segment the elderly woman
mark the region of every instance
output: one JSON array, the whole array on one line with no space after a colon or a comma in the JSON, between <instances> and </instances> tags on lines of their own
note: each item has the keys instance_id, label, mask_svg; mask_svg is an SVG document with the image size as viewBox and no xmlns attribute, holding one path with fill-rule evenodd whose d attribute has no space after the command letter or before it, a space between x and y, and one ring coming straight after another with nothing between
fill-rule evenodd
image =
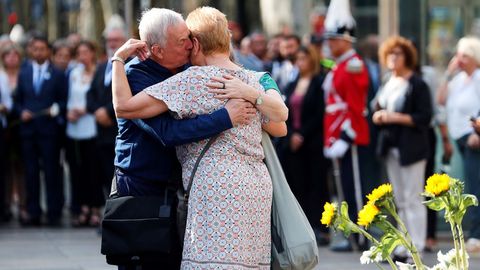
<instances>
[{"instance_id":1,"label":"elderly woman","mask_svg":"<svg viewBox=\"0 0 480 270\"><path fill-rule=\"evenodd\" d=\"M427 216L425 207L422 203L420 195L423 189L425 171L429 148L428 137L428 129L432 115L432 108L431 97L428 86L414 71L417 61L417 51L410 41L402 37L391 37L382 44L379 53L381 64L391 71L390 77L382 86L376 97L375 110L373 117L373 123L379 126L378 154L385 158L387 173L392 184L400 216L405 223L417 248L422 251L425 246ZM400 248L395 251L398 260L407 260L406 249Z\"/></svg>"},{"instance_id":2,"label":"elderly woman","mask_svg":"<svg viewBox=\"0 0 480 270\"><path fill-rule=\"evenodd\" d=\"M447 123L450 136L455 140L463 160L465 180L468 192L473 194L480 198L480 172L479 168L480 160L480 136L474 132L474 128L471 122L471 118L477 116L480 110L480 39L473 37L464 37L458 42L456 55L451 61L447 70L447 82L441 90L440 88L439 99L440 103L446 104L447 116ZM469 253L480 254L480 208L477 207L469 211L471 222L470 238L466 244L466 248Z\"/></svg>"},{"instance_id":3,"label":"elderly woman","mask_svg":"<svg viewBox=\"0 0 480 270\"><path fill-rule=\"evenodd\" d=\"M191 55L191 62L196 65L158 84L151 86L133 97L121 61L113 61L113 101L117 116L123 118L148 118L169 111L177 118L190 118L217 110L225 105L226 99L241 98L256 104L257 111L251 123L247 125L240 125L221 133L200 162L194 180L190 194L187 224L181 269L270 269L271 236L270 231L270 212L272 200L272 182L263 160L264 156L261 144L262 128L273 135L284 136L286 132L287 109L278 91L274 89L260 91L263 80L268 80L262 74L242 69L230 60L230 36L225 15L216 9L209 7L201 7L189 14L186 23L191 32L193 44ZM177 146L177 156L182 166L183 186L187 187L192 170L197 159L208 140ZM115 56L125 60L134 50L145 52L146 42L130 40L116 52ZM207 86L212 84L211 78L222 83L212 83L222 85L227 84L244 85L228 92L224 89L212 90Z\"/></svg>"}]
</instances>

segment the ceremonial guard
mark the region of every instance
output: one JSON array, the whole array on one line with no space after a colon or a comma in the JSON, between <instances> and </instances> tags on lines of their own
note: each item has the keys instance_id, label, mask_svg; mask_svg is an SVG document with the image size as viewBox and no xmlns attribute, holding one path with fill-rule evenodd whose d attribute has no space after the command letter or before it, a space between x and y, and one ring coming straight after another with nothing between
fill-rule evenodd
<instances>
[{"instance_id":1,"label":"ceremonial guard","mask_svg":"<svg viewBox=\"0 0 480 270\"><path fill-rule=\"evenodd\" d=\"M325 35L331 52L331 56L335 59L336 65L328 74L323 85L325 93L325 103L324 132L325 136L324 151L326 157L332 159L337 194L340 201L344 200L348 203L351 220L357 220L357 212L363 205L363 198L365 194L362 192L361 163L359 155L364 147L369 144L369 129L366 117L367 113L367 96L369 84L369 77L366 65L355 51L352 45L356 40L354 35L355 27L355 22L350 12L348 0L332 0L329 7L325 23ZM352 249L352 243L345 241L331 247L333 251L347 251Z\"/></svg>"}]
</instances>

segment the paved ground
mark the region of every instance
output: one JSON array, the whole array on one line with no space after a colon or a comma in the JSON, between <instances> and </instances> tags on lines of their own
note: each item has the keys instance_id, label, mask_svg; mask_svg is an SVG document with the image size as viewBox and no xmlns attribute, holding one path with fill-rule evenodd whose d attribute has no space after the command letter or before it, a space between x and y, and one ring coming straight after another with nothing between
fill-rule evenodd
<instances>
[{"instance_id":1,"label":"paved ground","mask_svg":"<svg viewBox=\"0 0 480 270\"><path fill-rule=\"evenodd\" d=\"M95 229L80 229L62 228L58 229L46 228L27 229L21 228L14 224L0 227L0 270L111 270L116 268L106 264L104 258L100 253L100 238ZM321 263L316 270L327 270L376 269L376 266L362 266L358 264L360 253L335 253L331 252L326 248L321 248L320 253ZM480 259L472 259L470 270L480 270ZM425 261L432 266L436 254L426 254ZM443 241L440 246L445 250L451 249L448 241Z\"/></svg>"}]
</instances>

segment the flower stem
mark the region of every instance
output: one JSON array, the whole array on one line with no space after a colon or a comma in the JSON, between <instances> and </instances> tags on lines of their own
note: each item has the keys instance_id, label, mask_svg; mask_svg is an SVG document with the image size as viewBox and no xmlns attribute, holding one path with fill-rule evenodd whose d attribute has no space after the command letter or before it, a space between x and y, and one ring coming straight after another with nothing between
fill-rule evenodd
<instances>
[{"instance_id":1,"label":"flower stem","mask_svg":"<svg viewBox=\"0 0 480 270\"><path fill-rule=\"evenodd\" d=\"M461 261L460 254L459 245L459 241L456 228L454 223L451 219L447 219L450 224L451 229L454 242L454 246L456 254L456 267L457 269L461 269L460 266L460 259Z\"/></svg>"},{"instance_id":2,"label":"flower stem","mask_svg":"<svg viewBox=\"0 0 480 270\"><path fill-rule=\"evenodd\" d=\"M461 224L456 224L459 240L461 252L462 252L461 256L463 269L466 270L468 269L468 259L466 255L465 245L464 240L464 236L463 229Z\"/></svg>"},{"instance_id":3,"label":"flower stem","mask_svg":"<svg viewBox=\"0 0 480 270\"><path fill-rule=\"evenodd\" d=\"M378 246L381 243L370 234L362 228L350 220L349 222L351 222L352 226L354 226L358 232L364 235L365 237L376 245ZM390 265L393 270L399 270L393 261L390 256L387 256L386 260ZM378 267L382 267L377 263L376 264Z\"/></svg>"},{"instance_id":4,"label":"flower stem","mask_svg":"<svg viewBox=\"0 0 480 270\"><path fill-rule=\"evenodd\" d=\"M391 214L396 221L401 230L402 231L400 231L392 226L399 235L407 248L410 252L417 268L417 270L423 270L424 266L422 262L416 247L413 243L413 242L404 224L394 209L394 207L392 203L393 210L390 206L386 207L387 211Z\"/></svg>"}]
</instances>

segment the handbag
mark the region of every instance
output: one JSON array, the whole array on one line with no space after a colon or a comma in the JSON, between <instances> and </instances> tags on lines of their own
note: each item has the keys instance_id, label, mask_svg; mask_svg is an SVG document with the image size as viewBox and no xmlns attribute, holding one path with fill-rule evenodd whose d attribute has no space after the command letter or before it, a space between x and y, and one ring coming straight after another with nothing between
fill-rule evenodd
<instances>
[{"instance_id":1,"label":"handbag","mask_svg":"<svg viewBox=\"0 0 480 270\"><path fill-rule=\"evenodd\" d=\"M177 221L178 235L180 242L181 247L183 247L183 243L185 234L187 220L188 208L188 200L190 195L190 191L193 184L194 177L197 170L200 162L203 157L208 150L218 137L218 135L213 136L215 137L210 138L197 159L189 179L188 185L186 190L183 189L183 186L177 190L177 198L178 200L176 218L177 216Z\"/></svg>"},{"instance_id":2,"label":"handbag","mask_svg":"<svg viewBox=\"0 0 480 270\"><path fill-rule=\"evenodd\" d=\"M104 217L102 221L102 238L101 253L106 255L107 263L114 265L143 265L163 263L166 258L177 255L182 247L187 217L189 191L190 191L195 173L202 158L218 136L218 134L209 140L202 151L196 162L186 191L177 190L178 201L176 209L177 213L172 211L173 200L168 195L170 190L166 187L164 196L144 196L140 197L126 196L118 197L115 193L106 201ZM175 238L180 235L180 241Z\"/></svg>"},{"instance_id":3,"label":"handbag","mask_svg":"<svg viewBox=\"0 0 480 270\"><path fill-rule=\"evenodd\" d=\"M101 253L106 255L107 264L118 265L143 265L160 263L166 261L164 259L179 253L180 249L176 237L176 226L172 207L174 196L168 196L168 193L174 193L166 187L164 196L151 196L139 197L127 196L119 197L115 195L106 201L104 217L102 221L102 234Z\"/></svg>"},{"instance_id":4,"label":"handbag","mask_svg":"<svg viewBox=\"0 0 480 270\"><path fill-rule=\"evenodd\" d=\"M271 177L273 189L271 229L272 239L272 252L273 260L272 269L305 270L309 270L315 268L319 261L318 248L314 232L300 205L291 191L286 179L274 148L269 136L266 132L263 132L262 139L262 144L265 155L265 162Z\"/></svg>"}]
</instances>

